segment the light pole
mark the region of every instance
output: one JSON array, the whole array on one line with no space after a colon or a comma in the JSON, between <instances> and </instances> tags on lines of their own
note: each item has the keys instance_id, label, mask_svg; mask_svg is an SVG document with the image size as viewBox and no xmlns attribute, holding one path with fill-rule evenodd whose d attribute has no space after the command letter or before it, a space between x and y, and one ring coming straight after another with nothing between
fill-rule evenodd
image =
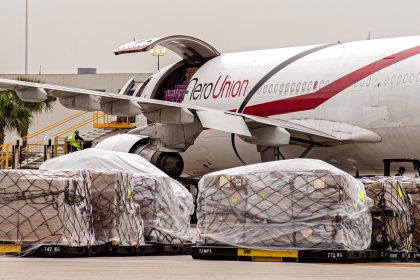
<instances>
[{"instance_id":1,"label":"light pole","mask_svg":"<svg viewBox=\"0 0 420 280\"><path fill-rule=\"evenodd\" d=\"M25 0L25 36L25 74L28 74L28 0Z\"/></svg>"},{"instance_id":2,"label":"light pole","mask_svg":"<svg viewBox=\"0 0 420 280\"><path fill-rule=\"evenodd\" d=\"M157 56L157 68L159 72L160 66L160 56L164 56L166 53L166 49L162 48L159 48L155 49L150 49L149 51L153 56Z\"/></svg>"}]
</instances>

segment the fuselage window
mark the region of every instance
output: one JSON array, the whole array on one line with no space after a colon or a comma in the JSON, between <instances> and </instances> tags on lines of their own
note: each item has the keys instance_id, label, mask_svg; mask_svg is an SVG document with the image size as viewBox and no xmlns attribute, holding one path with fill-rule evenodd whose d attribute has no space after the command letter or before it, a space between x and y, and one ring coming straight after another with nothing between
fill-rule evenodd
<instances>
[{"instance_id":1,"label":"fuselage window","mask_svg":"<svg viewBox=\"0 0 420 280\"><path fill-rule=\"evenodd\" d=\"M274 89L274 93L277 93L279 85L280 84L275 84Z\"/></svg>"},{"instance_id":2,"label":"fuselage window","mask_svg":"<svg viewBox=\"0 0 420 280\"><path fill-rule=\"evenodd\" d=\"M408 74L405 74L403 79L403 83L407 83L408 79Z\"/></svg>"},{"instance_id":3,"label":"fuselage window","mask_svg":"<svg viewBox=\"0 0 420 280\"><path fill-rule=\"evenodd\" d=\"M306 88L307 82L303 82L302 87L302 92L305 92Z\"/></svg>"},{"instance_id":4,"label":"fuselage window","mask_svg":"<svg viewBox=\"0 0 420 280\"><path fill-rule=\"evenodd\" d=\"M390 85L391 83L391 85L395 83L396 77L394 74L391 78Z\"/></svg>"},{"instance_id":5,"label":"fuselage window","mask_svg":"<svg viewBox=\"0 0 420 280\"><path fill-rule=\"evenodd\" d=\"M414 73L411 73L409 81L411 84L414 80L414 76L415 77Z\"/></svg>"},{"instance_id":6,"label":"fuselage window","mask_svg":"<svg viewBox=\"0 0 420 280\"><path fill-rule=\"evenodd\" d=\"M324 87L324 81L322 81L324 80L320 81L319 85L320 89Z\"/></svg>"},{"instance_id":7,"label":"fuselage window","mask_svg":"<svg viewBox=\"0 0 420 280\"><path fill-rule=\"evenodd\" d=\"M290 85L288 82L285 87L285 92L286 96L289 90Z\"/></svg>"},{"instance_id":8,"label":"fuselage window","mask_svg":"<svg viewBox=\"0 0 420 280\"><path fill-rule=\"evenodd\" d=\"M301 86L302 83L300 81L297 85L296 89L296 93L299 93Z\"/></svg>"},{"instance_id":9,"label":"fuselage window","mask_svg":"<svg viewBox=\"0 0 420 280\"><path fill-rule=\"evenodd\" d=\"M370 76L366 79L366 83L365 84L367 88L370 84L371 82L371 76Z\"/></svg>"},{"instance_id":10,"label":"fuselage window","mask_svg":"<svg viewBox=\"0 0 420 280\"><path fill-rule=\"evenodd\" d=\"M313 86L313 90L316 90L318 85L318 81L315 81Z\"/></svg>"},{"instance_id":11,"label":"fuselage window","mask_svg":"<svg viewBox=\"0 0 420 280\"><path fill-rule=\"evenodd\" d=\"M268 93L271 93L273 88L273 84L270 84L268 91Z\"/></svg>"},{"instance_id":12,"label":"fuselage window","mask_svg":"<svg viewBox=\"0 0 420 280\"><path fill-rule=\"evenodd\" d=\"M293 95L295 88L295 83L292 83L290 90L291 94L292 95Z\"/></svg>"},{"instance_id":13,"label":"fuselage window","mask_svg":"<svg viewBox=\"0 0 420 280\"><path fill-rule=\"evenodd\" d=\"M389 76L386 76L384 83L386 86L389 80Z\"/></svg>"},{"instance_id":14,"label":"fuselage window","mask_svg":"<svg viewBox=\"0 0 420 280\"><path fill-rule=\"evenodd\" d=\"M402 79L402 75L399 75L397 80L397 84L400 84Z\"/></svg>"},{"instance_id":15,"label":"fuselage window","mask_svg":"<svg viewBox=\"0 0 420 280\"><path fill-rule=\"evenodd\" d=\"M308 91L312 91L312 86L313 82L311 80L308 84Z\"/></svg>"},{"instance_id":16,"label":"fuselage window","mask_svg":"<svg viewBox=\"0 0 420 280\"><path fill-rule=\"evenodd\" d=\"M420 73L418 73L416 78L416 82L420 82Z\"/></svg>"},{"instance_id":17,"label":"fuselage window","mask_svg":"<svg viewBox=\"0 0 420 280\"><path fill-rule=\"evenodd\" d=\"M263 93L266 93L267 91L267 89L268 85L265 85L263 89Z\"/></svg>"},{"instance_id":18,"label":"fuselage window","mask_svg":"<svg viewBox=\"0 0 420 280\"><path fill-rule=\"evenodd\" d=\"M364 83L364 80L362 80L359 82L359 86L362 87L363 87Z\"/></svg>"},{"instance_id":19,"label":"fuselage window","mask_svg":"<svg viewBox=\"0 0 420 280\"><path fill-rule=\"evenodd\" d=\"M283 82L280 86L279 90L279 94L282 94L284 88L284 84Z\"/></svg>"},{"instance_id":20,"label":"fuselage window","mask_svg":"<svg viewBox=\"0 0 420 280\"><path fill-rule=\"evenodd\" d=\"M329 81L330 82L328 79L325 83L325 86L329 85Z\"/></svg>"}]
</instances>

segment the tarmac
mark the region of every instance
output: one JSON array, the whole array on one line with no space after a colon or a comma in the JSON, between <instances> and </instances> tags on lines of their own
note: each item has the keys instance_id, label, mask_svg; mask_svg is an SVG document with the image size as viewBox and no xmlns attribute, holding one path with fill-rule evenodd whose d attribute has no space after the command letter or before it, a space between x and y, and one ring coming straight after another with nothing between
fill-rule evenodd
<instances>
[{"instance_id":1,"label":"tarmac","mask_svg":"<svg viewBox=\"0 0 420 280\"><path fill-rule=\"evenodd\" d=\"M331 264L311 264L293 263L216 261L194 260L189 256L161 256L143 257L122 257L82 258L62 259L38 258L0 257L0 280L28 279L32 280L61 279L88 279L92 280L141 279L196 279L243 279L349 279L383 279L420 279L420 263L398 263L345 264L341 265Z\"/></svg>"}]
</instances>

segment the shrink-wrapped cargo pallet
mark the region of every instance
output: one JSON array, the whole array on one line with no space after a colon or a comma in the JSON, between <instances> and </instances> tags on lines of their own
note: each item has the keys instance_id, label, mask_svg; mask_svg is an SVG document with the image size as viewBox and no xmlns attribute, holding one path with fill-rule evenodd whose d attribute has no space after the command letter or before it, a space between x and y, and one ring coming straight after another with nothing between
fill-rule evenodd
<instances>
[{"instance_id":1,"label":"shrink-wrapped cargo pallet","mask_svg":"<svg viewBox=\"0 0 420 280\"><path fill-rule=\"evenodd\" d=\"M132 199L132 190L130 186L131 174L123 172L117 171L99 172L101 171L87 171L90 179L90 187L92 203L93 228L95 239L94 244L98 244L111 243L126 246L132 246L144 244L142 220L140 214L140 205Z\"/></svg>"},{"instance_id":2,"label":"shrink-wrapped cargo pallet","mask_svg":"<svg viewBox=\"0 0 420 280\"><path fill-rule=\"evenodd\" d=\"M0 170L0 241L39 244L53 244L69 246L83 246L88 244L92 238L91 221L91 204L88 187L84 173L76 171L64 172L59 171L45 172L30 170Z\"/></svg>"},{"instance_id":3,"label":"shrink-wrapped cargo pallet","mask_svg":"<svg viewBox=\"0 0 420 280\"><path fill-rule=\"evenodd\" d=\"M140 204L141 217L143 218L145 228L144 233L147 241L163 243L183 243L192 241L192 236L190 230L190 215L192 215L194 208L192 196L181 184L171 178L156 167L140 156L133 154L109 151L95 148L76 152L47 161L39 168L45 170L82 169L93 170L103 172L107 170L118 170L127 172L133 175L130 181L131 188L133 192L133 199Z\"/></svg>"},{"instance_id":4,"label":"shrink-wrapped cargo pallet","mask_svg":"<svg viewBox=\"0 0 420 280\"><path fill-rule=\"evenodd\" d=\"M412 179L405 177L399 177L396 179L400 180L402 186L404 190L411 198L413 215L415 225L413 234L414 242L414 246L417 251L420 251L420 181L418 178Z\"/></svg>"},{"instance_id":5,"label":"shrink-wrapped cargo pallet","mask_svg":"<svg viewBox=\"0 0 420 280\"><path fill-rule=\"evenodd\" d=\"M197 229L199 235L197 243L201 245L229 245L249 247L316 249L341 249L362 250L367 248L370 244L372 222L369 210L370 199L365 196L363 185L348 174L324 162L316 160L297 159L265 163L224 170L206 175L199 181L199 189L197 214L198 218Z\"/></svg>"},{"instance_id":6,"label":"shrink-wrapped cargo pallet","mask_svg":"<svg viewBox=\"0 0 420 280\"><path fill-rule=\"evenodd\" d=\"M133 178L131 182L131 186L133 190L133 199L140 204L141 210L141 214L144 224L144 234L147 241L168 244L175 244L192 242L192 238L189 225L192 208L190 202L190 194L183 186L178 183L164 177L133 174Z\"/></svg>"},{"instance_id":7,"label":"shrink-wrapped cargo pallet","mask_svg":"<svg viewBox=\"0 0 420 280\"><path fill-rule=\"evenodd\" d=\"M371 249L387 249L399 251L411 251L413 248L413 242L414 220L411 203L409 197L402 187L403 183L401 179L389 177L373 177L360 180L365 184L367 196L371 198L374 202L371 212L373 221L372 240Z\"/></svg>"}]
</instances>

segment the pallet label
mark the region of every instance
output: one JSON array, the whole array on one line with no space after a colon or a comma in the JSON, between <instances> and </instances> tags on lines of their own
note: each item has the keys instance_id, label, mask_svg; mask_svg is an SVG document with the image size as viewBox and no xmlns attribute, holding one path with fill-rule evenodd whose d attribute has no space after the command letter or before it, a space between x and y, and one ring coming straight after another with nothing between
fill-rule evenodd
<instances>
[{"instance_id":1,"label":"pallet label","mask_svg":"<svg viewBox=\"0 0 420 280\"><path fill-rule=\"evenodd\" d=\"M57 246L44 246L41 250L44 252L53 253L57 253L61 252L61 248Z\"/></svg>"},{"instance_id":2,"label":"pallet label","mask_svg":"<svg viewBox=\"0 0 420 280\"><path fill-rule=\"evenodd\" d=\"M344 256L342 252L328 252L327 254L327 258L331 258L335 259L339 258L343 258Z\"/></svg>"},{"instance_id":3,"label":"pallet label","mask_svg":"<svg viewBox=\"0 0 420 280\"><path fill-rule=\"evenodd\" d=\"M199 248L198 251L199 254L213 254L212 249L208 248Z\"/></svg>"}]
</instances>

